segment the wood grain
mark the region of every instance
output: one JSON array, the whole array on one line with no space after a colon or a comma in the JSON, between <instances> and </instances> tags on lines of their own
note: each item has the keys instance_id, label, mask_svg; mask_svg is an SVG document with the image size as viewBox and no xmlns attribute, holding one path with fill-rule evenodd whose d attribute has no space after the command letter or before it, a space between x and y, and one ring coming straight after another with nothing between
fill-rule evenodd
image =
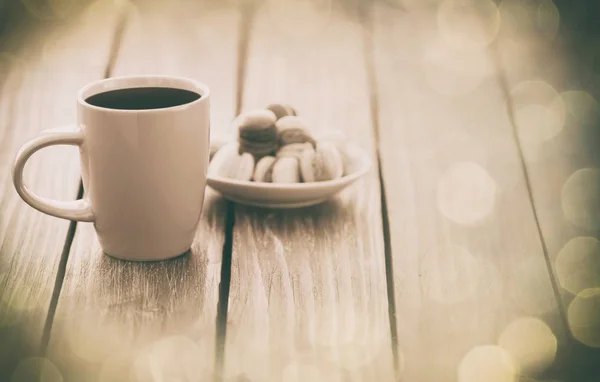
<instances>
[{"instance_id":1,"label":"wood grain","mask_svg":"<svg viewBox=\"0 0 600 382\"><path fill-rule=\"evenodd\" d=\"M88 8L70 14L70 19L59 18L56 14L49 14L43 22L32 16L21 16L19 24L7 24L0 54L0 177L2 181L0 189L0 339L0 380L9 380L16 363L26 356L43 352L43 331L69 225L68 221L44 215L30 207L17 195L12 182L11 167L14 156L19 147L43 129L74 123L76 119L76 91L90 81L102 78L109 55L111 38L114 29L112 8L103 3L81 2ZM25 181L37 194L63 200L75 199L79 182L78 151L76 147L51 147L38 152L28 163L25 170Z\"/></svg>"},{"instance_id":2,"label":"wood grain","mask_svg":"<svg viewBox=\"0 0 600 382\"><path fill-rule=\"evenodd\" d=\"M364 381L394 381L386 289L379 188L372 131L367 75L362 43L362 31L354 2L342 9L329 3L266 2L257 8L250 32L242 111L263 107L272 102L290 103L314 131L338 129L371 154L374 166L364 178L332 200L313 207L289 210L271 210L235 205L232 263L225 356L225 378L245 377L255 381L334 381L341 380Z\"/></svg>"},{"instance_id":3,"label":"wood grain","mask_svg":"<svg viewBox=\"0 0 600 382\"><path fill-rule=\"evenodd\" d=\"M70 255L50 345L51 356L69 372L69 380L77 381L92 380L111 381L132 378L136 380L206 380L213 373L217 306L224 235L225 203L207 188L203 211L195 241L190 252L179 258L155 263L135 263L116 260L103 255L92 225L79 224ZM171 2L147 1L136 3L130 13L112 75L147 74L165 74L189 77L205 83L211 88L211 131L217 133L229 124L235 109L236 74L239 13L232 4L208 2Z\"/></svg>"},{"instance_id":4,"label":"wood grain","mask_svg":"<svg viewBox=\"0 0 600 382\"><path fill-rule=\"evenodd\" d=\"M377 6L372 12L374 68L379 110L379 143L391 234L398 347L403 359L402 379L409 381L438 381L513 380L515 372L530 377L542 376L554 359L556 340L560 348L566 346L565 329L560 318L524 178L518 150L513 137L505 99L488 45L494 38L495 12L472 15L467 9L450 13L446 7L412 7L408 13Z\"/></svg>"},{"instance_id":5,"label":"wood grain","mask_svg":"<svg viewBox=\"0 0 600 382\"><path fill-rule=\"evenodd\" d=\"M597 46L600 34L592 15L599 7L558 1L553 4L545 4L545 24L526 25L527 18L519 17L521 22L505 25L501 32L498 45L498 55L501 60L506 89L511 101L514 128L520 144L530 184L533 201L550 264L561 301L561 307L572 338L570 350L562 356L561 377L576 381L592 380L600 375L597 360L600 356L600 322L597 315L600 298L600 205L600 157L596 146L600 139L599 73L594 63L600 56ZM507 7L503 13L530 16L538 11L531 6ZM554 118L545 121L543 114L533 118L527 116L527 111L541 104ZM517 50L528 54L515 56Z\"/></svg>"}]
</instances>

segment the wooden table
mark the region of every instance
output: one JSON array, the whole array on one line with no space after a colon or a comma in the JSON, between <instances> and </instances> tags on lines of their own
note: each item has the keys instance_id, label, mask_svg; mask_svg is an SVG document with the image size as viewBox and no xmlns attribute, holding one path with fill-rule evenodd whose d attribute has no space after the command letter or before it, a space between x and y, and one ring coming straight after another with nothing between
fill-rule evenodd
<instances>
[{"instance_id":1,"label":"wooden table","mask_svg":"<svg viewBox=\"0 0 600 382\"><path fill-rule=\"evenodd\" d=\"M301 381L403 381L416 382L597 381L600 374L600 150L600 86L598 34L585 26L594 9L544 0L521 2L406 0L232 1L25 1L5 6L0 66L0 380L29 381L32 375L42 375L42 381ZM174 260L154 263L128 263L103 256L91 224L60 220L32 210L15 194L9 170L17 148L40 130L75 121L75 93L82 85L101 78L131 74L168 74L192 77L212 87L212 130L229 133L231 120L240 112L275 102L289 102L316 130L339 129L372 155L373 171L337 197L318 206L286 211L254 208L227 202L209 188L192 253ZM37 153L26 169L26 180L38 194L63 200L83 197L77 149L55 146Z\"/></svg>"}]
</instances>

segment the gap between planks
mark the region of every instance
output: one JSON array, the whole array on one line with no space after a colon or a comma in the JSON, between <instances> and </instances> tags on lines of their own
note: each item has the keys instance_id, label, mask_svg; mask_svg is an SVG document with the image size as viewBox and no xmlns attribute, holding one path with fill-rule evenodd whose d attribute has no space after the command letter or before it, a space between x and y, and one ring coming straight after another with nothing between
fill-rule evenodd
<instances>
[{"instance_id":1,"label":"gap between planks","mask_svg":"<svg viewBox=\"0 0 600 382\"><path fill-rule=\"evenodd\" d=\"M231 271L233 247L233 233L235 222L235 203L227 200L225 209L224 226L225 227L224 238L218 296L216 322L215 351L215 371L214 376L215 381L220 381L223 374L228 308L229 295L230 291ZM241 14L237 50L237 57L235 115L239 114L241 110L243 92L244 88L249 41L249 36L256 8L256 4L252 2L240 5L240 10Z\"/></svg>"},{"instance_id":2,"label":"gap between planks","mask_svg":"<svg viewBox=\"0 0 600 382\"><path fill-rule=\"evenodd\" d=\"M386 284L388 303L388 318L390 329L392 351L394 371L397 379L401 373L398 354L398 341L395 296L394 287L393 260L389 219L387 205L386 192L380 152L380 132L379 105L373 53L373 21L372 12L373 8L369 2L368 4L360 3L361 11L360 20L363 27L363 53L368 85L372 127L375 141L375 145L380 191L381 217L382 221L384 252L386 276Z\"/></svg>"},{"instance_id":3,"label":"gap between planks","mask_svg":"<svg viewBox=\"0 0 600 382\"><path fill-rule=\"evenodd\" d=\"M62 251L55 281L46 319L43 330L40 346L40 352L42 356L46 356L53 322L65 275L70 250L76 233L77 221L71 220L69 226ZM80 179L76 199L81 199L83 196L83 186Z\"/></svg>"},{"instance_id":4,"label":"gap between planks","mask_svg":"<svg viewBox=\"0 0 600 382\"><path fill-rule=\"evenodd\" d=\"M551 285L557 304L562 325L568 329L568 323L566 311L557 282L556 276L553 270L551 260L547 248L547 244L542 231L535 201L533 195L532 185L524 154L522 143L518 135L513 103L509 88L508 81L505 70L499 58L497 43L492 50L492 58L496 68L496 76L502 94L506 103L506 108L509 121L511 127L512 137L517 149L521 168L537 232L541 245ZM571 339L571 333L567 329L567 337Z\"/></svg>"},{"instance_id":5,"label":"gap between planks","mask_svg":"<svg viewBox=\"0 0 600 382\"><path fill-rule=\"evenodd\" d=\"M39 351L41 355L45 356L47 352L56 311L66 271L70 251L76 232L78 222L73 220L70 222L62 252L52 294L44 327ZM113 68L119 53L121 40L130 14L130 8L124 7L118 15L118 19L110 46L111 48L108 56L103 78L109 78L112 74ZM78 187L76 199L82 199L84 192L82 180L80 179Z\"/></svg>"}]
</instances>

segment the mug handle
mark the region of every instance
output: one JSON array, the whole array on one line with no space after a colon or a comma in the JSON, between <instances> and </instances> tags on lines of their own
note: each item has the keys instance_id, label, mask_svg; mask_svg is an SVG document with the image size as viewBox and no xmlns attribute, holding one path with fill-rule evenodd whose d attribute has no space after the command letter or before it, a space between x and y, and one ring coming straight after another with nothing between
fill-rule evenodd
<instances>
[{"instance_id":1,"label":"mug handle","mask_svg":"<svg viewBox=\"0 0 600 382\"><path fill-rule=\"evenodd\" d=\"M64 127L44 130L35 138L29 141L22 146L17 153L13 163L12 172L13 182L17 192L22 199L32 207L40 211L49 215L65 219L87 222L94 222L94 216L89 199L84 199L69 201L61 201L47 198L37 195L26 186L23 181L23 170L27 161L34 153L43 148L54 145L72 145L81 146L84 140L83 132L74 126Z\"/></svg>"}]
</instances>

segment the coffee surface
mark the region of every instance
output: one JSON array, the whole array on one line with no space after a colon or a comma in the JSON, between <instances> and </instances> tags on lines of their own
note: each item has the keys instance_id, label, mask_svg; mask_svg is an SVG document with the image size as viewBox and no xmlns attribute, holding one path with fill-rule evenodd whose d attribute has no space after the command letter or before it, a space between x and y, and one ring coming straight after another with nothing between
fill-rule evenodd
<instances>
[{"instance_id":1,"label":"coffee surface","mask_svg":"<svg viewBox=\"0 0 600 382\"><path fill-rule=\"evenodd\" d=\"M172 107L189 103L199 99L201 95L191 91L182 89L163 87L138 87L136 88L130 88L114 90L96 94L87 98L86 102L94 106L112 109L129 110L158 109Z\"/></svg>"}]
</instances>

